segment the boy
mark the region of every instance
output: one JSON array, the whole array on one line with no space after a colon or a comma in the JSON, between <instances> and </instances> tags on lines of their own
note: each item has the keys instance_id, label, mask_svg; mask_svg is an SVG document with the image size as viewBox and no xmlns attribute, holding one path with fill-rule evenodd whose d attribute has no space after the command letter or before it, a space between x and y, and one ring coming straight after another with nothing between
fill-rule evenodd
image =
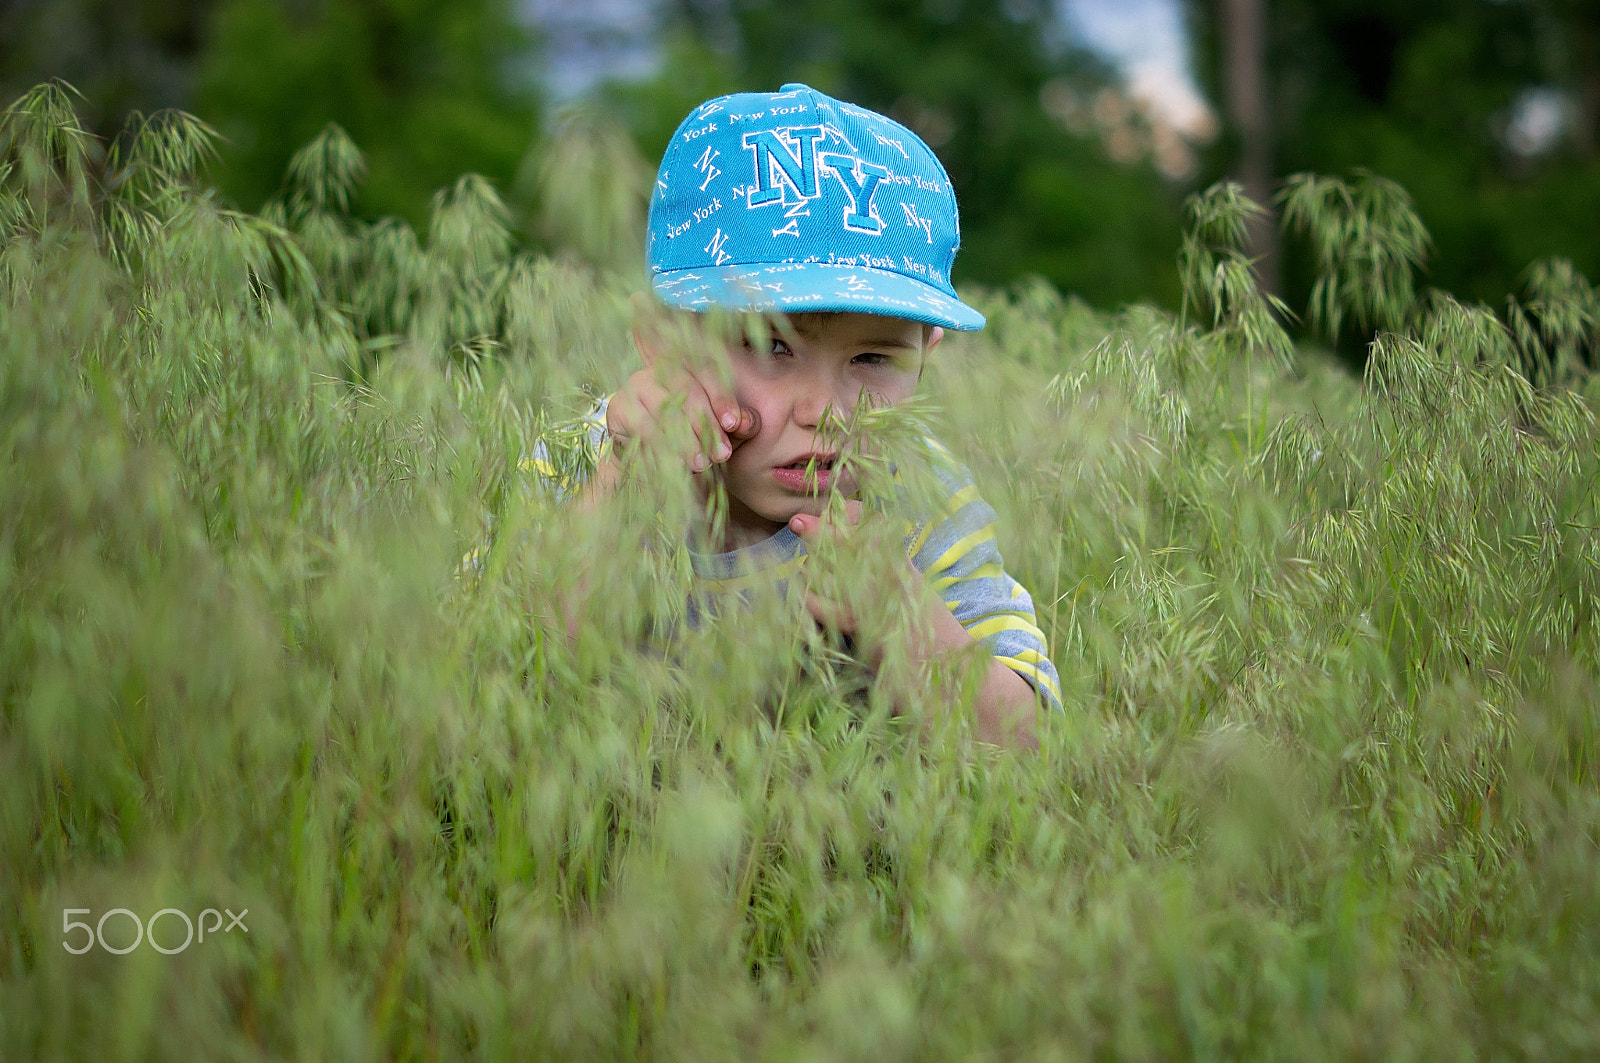
<instances>
[{"instance_id":1,"label":"boy","mask_svg":"<svg viewBox=\"0 0 1600 1063\"><path fill-rule=\"evenodd\" d=\"M667 407L680 403L699 430L699 452L686 456L693 474L720 482L728 504L720 553L692 555L697 579L717 587L756 574L778 584L802 573L807 547L844 532L824 520L830 491L851 498L858 485L827 436L827 416L847 416L863 399L877 406L910 400L925 360L948 329L982 329L984 317L958 300L948 277L960 237L954 192L940 162L913 132L883 116L792 83L776 93L741 93L705 102L683 121L664 155L650 205L647 252L655 292L666 305L692 311L714 308L771 315L770 339L729 344L727 374L668 366L656 338L641 330L635 336L645 365L591 416L614 444L582 491L583 505L594 505L617 488L622 454L656 435ZM942 445L926 440L945 497L941 510L914 524L905 551L923 579L912 582L911 606L921 621L905 652L920 662L981 643L988 651L976 703L976 733L985 741L1034 746L1037 701L1059 706L1058 680L1026 590L1005 573L994 537L994 513ZM850 612L808 596L806 604L817 621L847 636L858 635ZM844 505L852 524L862 518L859 500Z\"/></svg>"}]
</instances>

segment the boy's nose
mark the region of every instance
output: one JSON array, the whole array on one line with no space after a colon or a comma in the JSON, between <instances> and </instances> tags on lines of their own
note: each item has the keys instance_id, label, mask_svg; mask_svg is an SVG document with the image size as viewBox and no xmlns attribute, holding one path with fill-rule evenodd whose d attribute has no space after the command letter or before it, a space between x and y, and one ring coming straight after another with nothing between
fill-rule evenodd
<instances>
[{"instance_id":1,"label":"boy's nose","mask_svg":"<svg viewBox=\"0 0 1600 1063\"><path fill-rule=\"evenodd\" d=\"M824 374L815 374L803 382L800 392L795 396L794 411L795 419L800 426L814 429L820 425L829 407L835 407L835 415L846 406L834 380Z\"/></svg>"}]
</instances>

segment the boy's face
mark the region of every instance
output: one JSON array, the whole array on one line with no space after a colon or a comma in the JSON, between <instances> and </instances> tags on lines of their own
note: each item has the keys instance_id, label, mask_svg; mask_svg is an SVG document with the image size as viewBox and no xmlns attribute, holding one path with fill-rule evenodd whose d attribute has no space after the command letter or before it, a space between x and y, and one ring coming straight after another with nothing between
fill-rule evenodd
<instances>
[{"instance_id":1,"label":"boy's face","mask_svg":"<svg viewBox=\"0 0 1600 1063\"><path fill-rule=\"evenodd\" d=\"M797 514L820 514L831 489L850 496L857 488L848 473L836 478L832 469L836 446L818 436L824 413L830 406L837 418L848 418L865 391L876 405L899 404L913 396L926 354L937 344L943 332L906 319L860 313L842 312L792 315L787 339L774 328L764 350L755 349L748 340L730 350L737 399L760 417L756 434L737 445L723 467L731 523L750 532L771 534ZM815 456L814 477L806 477L806 465Z\"/></svg>"}]
</instances>

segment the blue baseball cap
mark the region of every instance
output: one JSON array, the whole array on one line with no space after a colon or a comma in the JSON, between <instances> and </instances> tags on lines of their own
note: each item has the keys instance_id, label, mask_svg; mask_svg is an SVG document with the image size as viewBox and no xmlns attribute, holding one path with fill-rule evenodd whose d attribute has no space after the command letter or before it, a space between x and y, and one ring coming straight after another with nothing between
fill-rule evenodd
<instances>
[{"instance_id":1,"label":"blue baseball cap","mask_svg":"<svg viewBox=\"0 0 1600 1063\"><path fill-rule=\"evenodd\" d=\"M787 84L778 93L738 93L700 104L679 126L663 158L650 203L646 252L655 292L669 305L697 311L714 307L759 312L851 311L899 317L955 330L981 330L985 317L958 299L949 278L959 241L959 218L953 187L939 159L915 133L881 114L840 101L800 84Z\"/></svg>"}]
</instances>

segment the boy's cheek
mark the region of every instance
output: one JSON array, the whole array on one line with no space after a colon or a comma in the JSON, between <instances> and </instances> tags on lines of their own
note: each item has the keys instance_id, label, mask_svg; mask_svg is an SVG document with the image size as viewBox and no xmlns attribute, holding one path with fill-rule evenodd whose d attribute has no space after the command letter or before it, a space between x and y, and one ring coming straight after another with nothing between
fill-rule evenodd
<instances>
[{"instance_id":1,"label":"boy's cheek","mask_svg":"<svg viewBox=\"0 0 1600 1063\"><path fill-rule=\"evenodd\" d=\"M759 409L762 405L763 394L762 381L759 373L748 364L746 359L737 352L730 356L735 397L741 404Z\"/></svg>"},{"instance_id":2,"label":"boy's cheek","mask_svg":"<svg viewBox=\"0 0 1600 1063\"><path fill-rule=\"evenodd\" d=\"M761 442L776 434L775 430L779 423L780 408L770 395L758 389L742 387L735 387L735 397L741 406L754 412L759 417L759 427L756 435L748 442Z\"/></svg>"},{"instance_id":3,"label":"boy's cheek","mask_svg":"<svg viewBox=\"0 0 1600 1063\"><path fill-rule=\"evenodd\" d=\"M749 408L759 415L763 427L760 435L766 435L771 426L777 425L783 412L783 398L781 382L766 379L759 371L745 364L742 359L735 359L733 376L734 396L741 405Z\"/></svg>"},{"instance_id":4,"label":"boy's cheek","mask_svg":"<svg viewBox=\"0 0 1600 1063\"><path fill-rule=\"evenodd\" d=\"M747 444L743 447L736 447L726 464L724 481L726 488L730 494L748 504L762 494L760 476L764 466L748 448Z\"/></svg>"}]
</instances>

